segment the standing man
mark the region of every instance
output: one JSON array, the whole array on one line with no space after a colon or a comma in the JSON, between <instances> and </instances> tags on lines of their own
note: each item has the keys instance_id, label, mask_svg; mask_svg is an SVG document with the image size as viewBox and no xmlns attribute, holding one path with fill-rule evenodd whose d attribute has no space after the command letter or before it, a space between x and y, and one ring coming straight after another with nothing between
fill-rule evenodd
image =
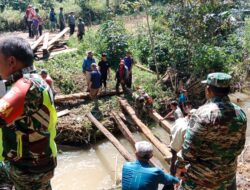
<instances>
[{"instance_id":1,"label":"standing man","mask_svg":"<svg viewBox=\"0 0 250 190\"><path fill-rule=\"evenodd\" d=\"M75 31L75 17L73 12L70 12L68 19L68 23L70 28L70 35L73 35Z\"/></svg>"},{"instance_id":2,"label":"standing man","mask_svg":"<svg viewBox=\"0 0 250 190\"><path fill-rule=\"evenodd\" d=\"M236 183L237 159L244 147L246 131L247 121L246 115L240 107L230 102L228 95L230 91L230 82L231 76L225 73L212 73L207 76L207 80L203 81L202 83L206 84L205 91L207 102L196 111L191 117L185 137L184 144L182 148L182 159L177 162L177 174L182 174L184 177L181 187L182 190L237 190Z\"/></svg>"},{"instance_id":3,"label":"standing man","mask_svg":"<svg viewBox=\"0 0 250 190\"><path fill-rule=\"evenodd\" d=\"M87 83L87 92L89 92L89 87L91 75L92 69L91 70L91 65L94 63L96 63L95 58L94 60L92 51L88 51L87 53L87 57L84 60L82 66L82 71L85 75Z\"/></svg>"},{"instance_id":4,"label":"standing man","mask_svg":"<svg viewBox=\"0 0 250 190\"><path fill-rule=\"evenodd\" d=\"M106 83L108 75L110 75L110 65L108 61L107 60L107 55L108 54L104 53L102 55L101 61L98 63L99 69L101 73L101 79L102 85L104 85L105 92L106 92L107 86L107 81Z\"/></svg>"},{"instance_id":5,"label":"standing man","mask_svg":"<svg viewBox=\"0 0 250 190\"><path fill-rule=\"evenodd\" d=\"M149 161L151 157L152 159L153 153L153 148L152 144L146 141L140 141L135 144L136 153L136 161L134 162L127 162L123 165L122 174L122 190L157 190L159 184L168 185L174 184L178 184L179 183L179 179L175 177L165 173L160 169L159 168L150 166Z\"/></svg>"},{"instance_id":6,"label":"standing man","mask_svg":"<svg viewBox=\"0 0 250 190\"><path fill-rule=\"evenodd\" d=\"M117 82L116 83L116 91L117 95L119 92L119 88L120 84L121 84L124 94L127 90L126 85L127 76L128 74L128 70L126 66L125 65L124 60L121 60L119 64L119 66L116 72L116 76L115 78Z\"/></svg>"},{"instance_id":7,"label":"standing man","mask_svg":"<svg viewBox=\"0 0 250 190\"><path fill-rule=\"evenodd\" d=\"M65 27L65 17L63 12L63 8L61 6L60 8L59 19L59 23L60 31L63 31Z\"/></svg>"},{"instance_id":8,"label":"standing man","mask_svg":"<svg viewBox=\"0 0 250 190\"><path fill-rule=\"evenodd\" d=\"M33 52L28 42L21 38L15 37L11 37L0 41L0 74L4 80L8 80L5 83L7 91L5 95L0 100L0 161L5 164L0 164L0 172L4 170L9 178L2 178L1 174L0 184L10 184L9 180L13 182L16 190L22 190L33 189L40 190L51 189L50 181L53 176L54 170L56 166L56 161L57 149L54 140L56 133L56 129L57 115L53 101L53 95L49 86L43 81L39 75L35 73L33 65Z\"/></svg>"},{"instance_id":9,"label":"standing man","mask_svg":"<svg viewBox=\"0 0 250 190\"><path fill-rule=\"evenodd\" d=\"M43 26L43 20L39 13L39 9L37 8L35 9L38 19L39 23L38 30L40 36L42 36Z\"/></svg>"},{"instance_id":10,"label":"standing man","mask_svg":"<svg viewBox=\"0 0 250 190\"><path fill-rule=\"evenodd\" d=\"M78 29L77 38L78 36L79 41L82 40L83 36L84 34L85 36L85 25L81 18L79 18Z\"/></svg>"},{"instance_id":11,"label":"standing man","mask_svg":"<svg viewBox=\"0 0 250 190\"><path fill-rule=\"evenodd\" d=\"M57 21L56 18L56 14L53 7L52 9L51 7L51 10L49 14L49 18L50 22L51 31L55 31L56 29L56 25Z\"/></svg>"},{"instance_id":12,"label":"standing man","mask_svg":"<svg viewBox=\"0 0 250 190\"><path fill-rule=\"evenodd\" d=\"M131 89L132 85L132 70L134 62L134 59L132 57L131 52L128 51L126 54L125 59L124 57L125 66L127 67L128 71L128 77L126 81L126 84L127 88Z\"/></svg>"},{"instance_id":13,"label":"standing man","mask_svg":"<svg viewBox=\"0 0 250 190\"><path fill-rule=\"evenodd\" d=\"M97 66L94 62L91 66L92 71L91 74L89 87L90 91L90 96L92 100L96 99L97 96L100 88L101 86L101 74L98 70Z\"/></svg>"}]
</instances>

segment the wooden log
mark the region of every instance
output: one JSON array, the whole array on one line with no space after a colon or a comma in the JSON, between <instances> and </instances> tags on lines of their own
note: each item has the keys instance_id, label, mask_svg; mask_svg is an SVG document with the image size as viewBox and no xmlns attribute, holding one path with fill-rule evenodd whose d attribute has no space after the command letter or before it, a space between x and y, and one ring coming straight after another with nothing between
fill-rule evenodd
<instances>
[{"instance_id":1,"label":"wooden log","mask_svg":"<svg viewBox=\"0 0 250 190\"><path fill-rule=\"evenodd\" d=\"M53 46L52 45L62 37L64 36L62 35L64 35L68 32L70 28L68 27L66 28L58 34L48 42L48 52Z\"/></svg>"},{"instance_id":2,"label":"wooden log","mask_svg":"<svg viewBox=\"0 0 250 190\"><path fill-rule=\"evenodd\" d=\"M88 99L90 98L89 93L85 92L86 93L78 93L67 95L57 95L55 98L55 102L57 103L65 101L73 100L82 99ZM102 92L97 96L101 97L110 96L117 95L116 91L110 91L108 92ZM120 94L123 92L119 92Z\"/></svg>"},{"instance_id":3,"label":"wooden log","mask_svg":"<svg viewBox=\"0 0 250 190\"><path fill-rule=\"evenodd\" d=\"M165 160L169 162L169 161L172 156L172 155L167 147L167 146L162 143L156 138L148 127L137 117L135 112L133 108L129 105L127 101L120 98L119 97L119 102L122 108L124 108L131 117L132 119L141 130L142 132L151 142L160 152L164 157Z\"/></svg>"},{"instance_id":4,"label":"wooden log","mask_svg":"<svg viewBox=\"0 0 250 190\"><path fill-rule=\"evenodd\" d=\"M69 114L70 112L71 111L67 109L62 111L61 111L57 113L57 116L58 118Z\"/></svg>"},{"instance_id":5,"label":"wooden log","mask_svg":"<svg viewBox=\"0 0 250 190\"><path fill-rule=\"evenodd\" d=\"M45 36L44 36L42 49L44 53L48 53L48 45L49 37L49 33L45 33Z\"/></svg>"},{"instance_id":6,"label":"wooden log","mask_svg":"<svg viewBox=\"0 0 250 190\"><path fill-rule=\"evenodd\" d=\"M136 141L129 129L122 120L116 112L112 111L111 113L111 117L112 115L118 127L124 136L130 143L135 150L135 145ZM152 157L149 161L149 163L153 166L158 167L162 169L163 169L163 167L160 163L160 161L159 161L154 157Z\"/></svg>"},{"instance_id":7,"label":"wooden log","mask_svg":"<svg viewBox=\"0 0 250 190\"><path fill-rule=\"evenodd\" d=\"M68 53L75 52L79 49L76 48L71 48L73 49L66 49L59 51L50 53L50 58L52 58L57 55L62 54Z\"/></svg>"},{"instance_id":8,"label":"wooden log","mask_svg":"<svg viewBox=\"0 0 250 190\"><path fill-rule=\"evenodd\" d=\"M154 110L151 112L149 112L150 117L156 121L166 132L170 134L171 130L172 124L166 120L161 120L164 118Z\"/></svg>"},{"instance_id":9,"label":"wooden log","mask_svg":"<svg viewBox=\"0 0 250 190\"><path fill-rule=\"evenodd\" d=\"M90 121L103 133L116 148L127 161L133 161L134 159L131 155L117 139L102 125L91 113L88 113L87 116Z\"/></svg>"},{"instance_id":10,"label":"wooden log","mask_svg":"<svg viewBox=\"0 0 250 190\"><path fill-rule=\"evenodd\" d=\"M43 40L45 35L44 34L38 38L31 46L31 49L34 51L39 45Z\"/></svg>"},{"instance_id":11,"label":"wooden log","mask_svg":"<svg viewBox=\"0 0 250 190\"><path fill-rule=\"evenodd\" d=\"M140 68L140 69L148 72L153 74L157 74L155 72L139 64L135 64L136 67Z\"/></svg>"}]
</instances>

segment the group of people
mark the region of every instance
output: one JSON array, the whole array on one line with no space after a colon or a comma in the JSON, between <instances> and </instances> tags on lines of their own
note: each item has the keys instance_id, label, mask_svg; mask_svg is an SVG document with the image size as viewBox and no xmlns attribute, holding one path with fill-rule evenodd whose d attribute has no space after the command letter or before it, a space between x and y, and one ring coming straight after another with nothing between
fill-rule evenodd
<instances>
[{"instance_id":1,"label":"group of people","mask_svg":"<svg viewBox=\"0 0 250 190\"><path fill-rule=\"evenodd\" d=\"M82 68L82 72L83 72L86 78L87 84L87 91L91 93L90 94L91 98L94 99L96 98L102 86L104 87L104 88L105 93L107 89L107 79L110 78L110 66L111 66L108 60L107 55L106 53L103 53L101 57L101 61L97 65L95 60L93 56L93 52L92 51L88 51L87 53L87 57L83 60ZM124 92L127 92L132 86L132 70L134 62L133 58L132 57L131 52L127 52L125 58L120 60L120 62L117 70L115 75L116 83L116 89L117 93L119 93L119 89L120 85L121 85Z\"/></svg>"},{"instance_id":2,"label":"group of people","mask_svg":"<svg viewBox=\"0 0 250 190\"><path fill-rule=\"evenodd\" d=\"M153 146L148 142L139 142L135 143L136 155L136 161L124 163L122 173L122 190L157 190L159 184L163 184L165 189L170 189L174 186L180 190L236 190L237 158L244 148L247 122L246 115L240 107L230 102L229 97L231 76L225 73L210 73L204 83L207 102L196 110L192 110L185 118L175 109L177 102L172 104L174 112L172 113L176 119L175 124L171 129L172 138L170 146L173 156L171 166L171 176L160 169L150 166L149 161L153 154ZM21 38L15 37L8 37L0 41L0 77L5 81L0 83L1 96L0 101L0 189L10 190L14 186L16 190L25 190L29 189L40 190L51 189L50 181L53 176L56 165L57 149L54 139L56 134L57 115L53 99L53 92L49 84L50 80L46 81L46 71L42 75L37 74L33 64L33 52L28 42ZM104 82L108 73L108 67L106 54L102 54L102 61L96 65L92 52L88 52L88 56L83 62L83 71L89 79L88 83L90 90L100 88L100 81ZM131 84L133 60L129 53L120 63L117 72L117 83L129 88ZM97 90L91 94L92 98L99 92ZM100 75L105 69L104 78Z\"/></svg>"},{"instance_id":3,"label":"group of people","mask_svg":"<svg viewBox=\"0 0 250 190\"><path fill-rule=\"evenodd\" d=\"M28 29L30 39L35 37L37 39L40 34L40 36L42 35L43 27L43 20L41 16L39 14L39 10L38 8L34 8L32 5L28 5L28 6L25 13L25 19Z\"/></svg>"},{"instance_id":4,"label":"group of people","mask_svg":"<svg viewBox=\"0 0 250 190\"><path fill-rule=\"evenodd\" d=\"M32 5L28 5L28 6L25 13L25 19L28 29L30 38L37 38L42 35L44 21L40 15L39 14L39 10L38 8L34 8ZM63 7L60 8L60 11L58 17L53 7L52 7L50 11L48 16L50 25L50 29L51 31L55 31L56 30L58 25L59 25L60 32L64 30L66 26L66 17L63 10ZM74 13L75 12L70 12L67 18L68 22L68 25L70 29L70 35L73 35L75 31L76 23L76 19ZM79 21L77 25L77 36L79 40L82 40L85 33L85 25L82 19L83 18L78 18Z\"/></svg>"}]
</instances>

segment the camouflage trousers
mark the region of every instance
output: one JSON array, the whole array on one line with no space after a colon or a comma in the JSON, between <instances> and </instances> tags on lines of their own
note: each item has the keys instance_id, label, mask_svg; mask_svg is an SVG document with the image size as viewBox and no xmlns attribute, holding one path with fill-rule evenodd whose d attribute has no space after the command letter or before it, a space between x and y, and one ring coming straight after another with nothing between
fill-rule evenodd
<instances>
[{"instance_id":1,"label":"camouflage trousers","mask_svg":"<svg viewBox=\"0 0 250 190\"><path fill-rule=\"evenodd\" d=\"M0 162L0 190L12 190L13 184L10 180L6 172L6 170L4 162Z\"/></svg>"},{"instance_id":2,"label":"camouflage trousers","mask_svg":"<svg viewBox=\"0 0 250 190\"><path fill-rule=\"evenodd\" d=\"M49 190L53 189L51 187L50 181L53 176L54 172L55 171L51 171L44 173L40 173L36 174L32 173L27 173L22 171L14 166L13 166L8 163L6 163L4 168L6 173L8 174L8 177L10 181L14 184L15 190Z\"/></svg>"}]
</instances>

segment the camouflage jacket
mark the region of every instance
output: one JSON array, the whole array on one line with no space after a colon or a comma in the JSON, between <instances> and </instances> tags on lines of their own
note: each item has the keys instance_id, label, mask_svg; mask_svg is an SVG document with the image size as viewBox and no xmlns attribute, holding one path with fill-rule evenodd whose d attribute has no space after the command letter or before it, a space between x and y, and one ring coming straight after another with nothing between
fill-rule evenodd
<instances>
[{"instance_id":1,"label":"camouflage jacket","mask_svg":"<svg viewBox=\"0 0 250 190\"><path fill-rule=\"evenodd\" d=\"M2 145L3 149L2 155L5 159L18 168L26 172L32 173L37 173L46 172L54 169L56 165L56 159L50 146L53 145L56 151L56 146L54 142L55 131L53 137L50 132L49 127L51 120L52 112L44 104L44 92L47 88L50 99L50 103L54 108L53 101L53 96L50 89L45 81L44 82L38 74L30 74L30 69L26 68L10 76L6 83L7 95L13 88L13 86L19 79L24 78L27 80L31 80L31 84L26 94L24 102L22 115L15 118L11 123L7 123L3 116L5 109L7 108L0 105L0 128L2 132L2 139L0 139L3 143ZM15 110L8 111L8 115L15 114ZM54 123L53 130L55 130L56 119ZM5 102L2 98L0 101Z\"/></svg>"},{"instance_id":2,"label":"camouflage jacket","mask_svg":"<svg viewBox=\"0 0 250 190\"><path fill-rule=\"evenodd\" d=\"M247 119L245 114L240 107L230 102L228 97L221 98L216 97L207 101L205 105L201 106L194 115L192 115L186 134L182 150L182 161L178 162L179 167L186 165L187 171L186 175L187 181L182 184L182 189L203 190L222 190L229 186L235 178L237 167L237 156L240 154L244 147L246 130Z\"/></svg>"}]
</instances>

